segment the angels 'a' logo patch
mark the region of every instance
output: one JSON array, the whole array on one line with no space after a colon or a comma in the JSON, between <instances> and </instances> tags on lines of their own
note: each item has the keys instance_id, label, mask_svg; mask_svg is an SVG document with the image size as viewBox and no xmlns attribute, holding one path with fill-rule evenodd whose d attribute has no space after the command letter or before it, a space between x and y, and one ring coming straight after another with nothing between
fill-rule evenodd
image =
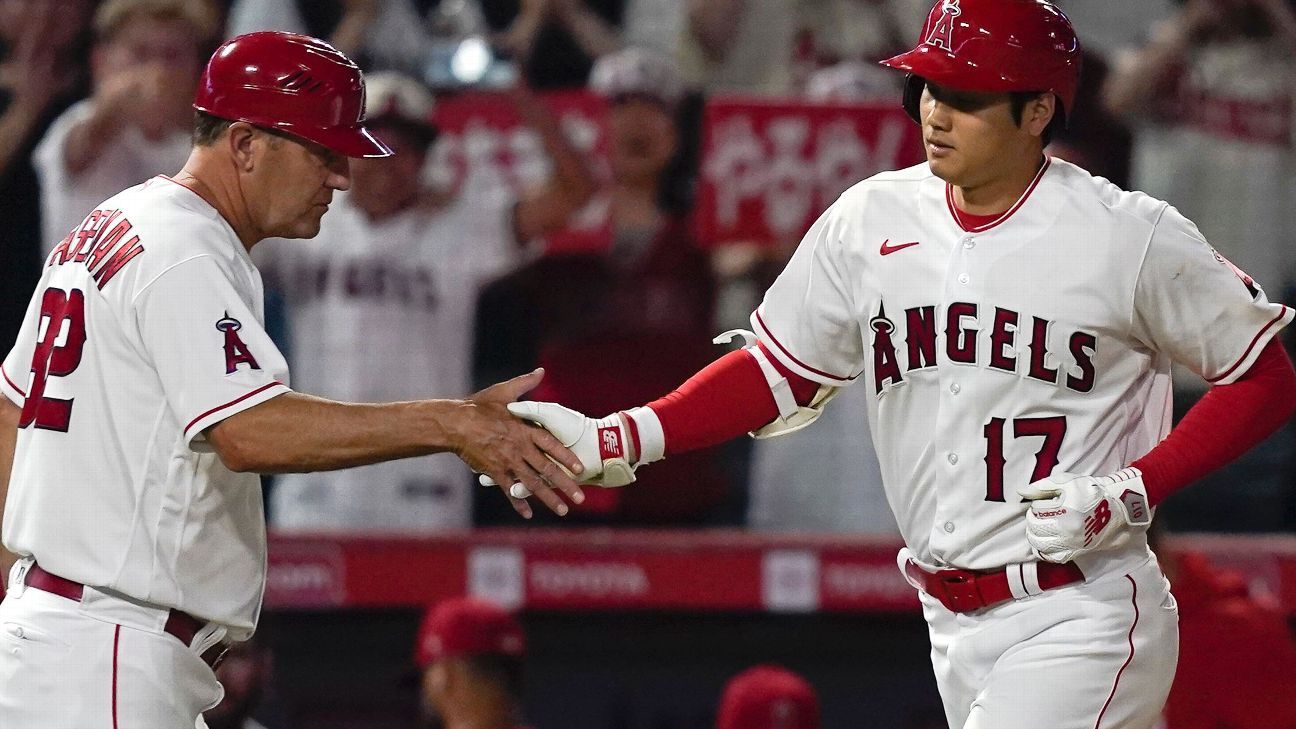
<instances>
[{"instance_id":1,"label":"angels 'a' logo patch","mask_svg":"<svg viewBox=\"0 0 1296 729\"><path fill-rule=\"evenodd\" d=\"M252 369L261 369L257 361L237 332L242 328L242 323L225 312L222 318L216 322L215 327L224 334L224 340L223 347L227 374L234 374L239 364L247 364Z\"/></svg>"},{"instance_id":2,"label":"angels 'a' logo patch","mask_svg":"<svg viewBox=\"0 0 1296 729\"><path fill-rule=\"evenodd\" d=\"M959 0L943 0L941 8L942 15L933 26L924 42L928 45L943 49L948 52L953 52L953 41L952 37L956 18L962 14L959 5Z\"/></svg>"},{"instance_id":3,"label":"angels 'a' logo patch","mask_svg":"<svg viewBox=\"0 0 1296 729\"><path fill-rule=\"evenodd\" d=\"M1257 297L1261 292L1260 288L1251 277L1234 264L1212 247L1211 251L1215 259L1220 263L1228 267L1244 284L1253 299Z\"/></svg>"}]
</instances>

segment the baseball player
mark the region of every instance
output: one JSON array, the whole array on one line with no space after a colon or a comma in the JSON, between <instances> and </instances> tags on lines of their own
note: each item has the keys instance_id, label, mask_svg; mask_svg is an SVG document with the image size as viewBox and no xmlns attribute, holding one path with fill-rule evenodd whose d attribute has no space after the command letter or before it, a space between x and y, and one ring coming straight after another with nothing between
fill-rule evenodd
<instances>
[{"instance_id":1,"label":"baseball player","mask_svg":"<svg viewBox=\"0 0 1296 729\"><path fill-rule=\"evenodd\" d=\"M212 55L196 91L194 149L176 177L156 177L100 203L50 254L16 344L0 366L3 479L8 487L2 534L4 548L17 557L0 611L0 726L28 729L190 728L222 695L211 667L226 643L247 638L256 625L265 583L266 537L258 473L331 469L450 450L476 469L536 486L577 489L545 455L578 467L576 456L505 411L504 405L540 380L538 372L485 390L465 400L428 400L380 405L342 403L293 393L284 359L263 330L262 285L248 250L264 237L314 237L333 194L350 186L349 157L388 155L390 150L364 127L362 73L347 57L314 38L284 33L254 33L231 40Z\"/></svg>"},{"instance_id":2,"label":"baseball player","mask_svg":"<svg viewBox=\"0 0 1296 729\"><path fill-rule=\"evenodd\" d=\"M586 463L583 480L614 487L634 481L634 467L750 430L762 438L809 425L838 389L853 384L869 392L868 415L887 495L906 544L898 564L919 593L930 630L933 665L949 725L961 729L1097 728L1148 729L1156 720L1171 684L1177 655L1177 607L1144 536L1155 506L1170 494L1261 441L1296 411L1296 375L1275 334L1294 317L1210 247L1195 226L1169 205L1044 156L1043 145L1073 108L1081 47L1063 12L1044 0L942 0L931 10L916 48L883 64L907 73L904 107L921 125L928 163L866 179L842 195L816 222L752 316L755 342L720 359L659 401L596 421L544 402L510 406L559 435ZM1171 432L1171 362L1193 369L1214 386Z\"/></svg>"},{"instance_id":3,"label":"baseball player","mask_svg":"<svg viewBox=\"0 0 1296 729\"><path fill-rule=\"evenodd\" d=\"M517 619L501 607L481 599L463 597L448 599L429 608L424 615L417 639L415 659L421 672L420 705L425 727L441 729L519 729L523 666L526 648L525 634Z\"/></svg>"}]
</instances>

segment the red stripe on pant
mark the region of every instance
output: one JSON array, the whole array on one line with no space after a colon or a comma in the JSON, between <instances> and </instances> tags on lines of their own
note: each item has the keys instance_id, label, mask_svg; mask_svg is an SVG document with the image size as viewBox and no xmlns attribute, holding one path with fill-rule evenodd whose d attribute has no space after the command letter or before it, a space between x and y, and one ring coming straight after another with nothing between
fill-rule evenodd
<instances>
[{"instance_id":1,"label":"red stripe on pant","mask_svg":"<svg viewBox=\"0 0 1296 729\"><path fill-rule=\"evenodd\" d=\"M1132 587L1132 601L1134 612L1134 618L1128 634L1129 652L1127 659L1118 672L1115 679L1112 690L1095 723L1094 728L1098 729L1106 712L1115 696L1122 674L1132 661L1135 651L1133 640L1133 634L1139 619L1139 611L1137 603L1137 585L1131 575L1125 575Z\"/></svg>"},{"instance_id":2,"label":"red stripe on pant","mask_svg":"<svg viewBox=\"0 0 1296 729\"><path fill-rule=\"evenodd\" d=\"M112 671L112 723L113 729L118 729L118 714L117 707L118 703L117 699L118 695L118 651L121 625L115 626Z\"/></svg>"}]
</instances>

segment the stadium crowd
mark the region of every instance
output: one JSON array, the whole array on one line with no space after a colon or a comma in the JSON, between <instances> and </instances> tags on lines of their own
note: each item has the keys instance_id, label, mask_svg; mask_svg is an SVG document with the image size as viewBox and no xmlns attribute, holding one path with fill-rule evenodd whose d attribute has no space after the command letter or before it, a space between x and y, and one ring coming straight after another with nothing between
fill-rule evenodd
<instances>
[{"instance_id":1,"label":"stadium crowd","mask_svg":"<svg viewBox=\"0 0 1296 729\"><path fill-rule=\"evenodd\" d=\"M725 232L723 195L708 193L708 170L745 151L743 138L712 116L713 104L878 105L898 111L901 79L873 63L907 48L931 5L925 0L0 0L0 216L6 221L0 339L14 339L44 256L103 198L155 175L176 172L189 154L192 92L204 60L222 40L271 28L323 37L361 63L368 79L367 118L396 157L355 162L353 188L338 199L314 242L260 245L255 254L271 295L273 332L289 358L295 385L324 396L367 401L466 395L477 387L543 365L547 378L535 394L597 416L658 397L723 352L711 337L740 326L801 235L797 176L817 161L792 156L755 177L768 225L760 236ZM1296 4L1283 0L1058 0L1087 44L1081 101L1050 153L1180 207L1228 259L1255 277L1274 301L1296 302ZM831 423L778 440L743 443L674 457L643 472L635 489L592 491L563 523L894 535L862 407L852 407L856 387L825 412ZM269 521L280 532L418 535L521 522L497 492L480 488L462 463L442 454L340 472L279 477L266 483ZM446 726L516 726L523 638L515 619L476 603L440 607L425 620L417 650L425 719ZM1173 531L1296 532L1296 433L1289 425L1261 447L1165 506L1159 518ZM719 702L721 729L819 726L815 690L782 668L766 666L735 679ZM1282 620L1200 559L1173 562L1191 595L1192 616L1246 613L1257 645L1283 644ZM228 700L207 719L211 727L259 727L250 719L273 664L263 644L247 646L224 664ZM1207 709L1173 710L1167 729L1278 726L1237 713L1222 724L1194 723ZM844 169L867 172L910 157L850 146ZM1209 646L1184 653L1186 679L1209 683L1190 667L1222 660ZM1237 672L1293 676L1288 659L1277 666L1238 661ZM1184 375L1176 405L1185 409L1205 386ZM781 140L800 143L792 128L768 130L774 159ZM1201 702L1206 689L1173 693L1172 702ZM473 706L491 719L455 717ZM732 142L708 153L707 139Z\"/></svg>"}]
</instances>

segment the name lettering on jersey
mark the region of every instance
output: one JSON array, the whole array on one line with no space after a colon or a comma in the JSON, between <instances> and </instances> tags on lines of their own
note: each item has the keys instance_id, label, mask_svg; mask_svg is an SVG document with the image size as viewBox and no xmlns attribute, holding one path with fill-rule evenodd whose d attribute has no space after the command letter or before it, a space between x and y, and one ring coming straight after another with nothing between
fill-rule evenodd
<instances>
[{"instance_id":1,"label":"name lettering on jersey","mask_svg":"<svg viewBox=\"0 0 1296 729\"><path fill-rule=\"evenodd\" d=\"M222 318L215 323L216 328L224 334L224 351L226 367L226 374L234 374L239 364L247 364L252 369L261 370L260 366L246 345L239 336L238 332L242 326L240 321L229 316L227 311Z\"/></svg>"},{"instance_id":2,"label":"name lettering on jersey","mask_svg":"<svg viewBox=\"0 0 1296 729\"><path fill-rule=\"evenodd\" d=\"M1094 388L1096 372L1093 360L1097 346L1097 336L1080 329L1066 336L1067 349L1064 357L1047 347L1057 323L1035 316L1028 317L1001 306L987 312L973 302L953 302L945 309L944 354L950 362L984 367L1014 374L1022 373L1027 378L1050 384L1060 384L1075 392L1086 393ZM904 383L906 373L936 367L940 332L935 305L910 308L894 321L887 315L884 304L879 303L877 314L870 319L874 393L879 394ZM1050 356L1056 362L1072 362L1064 377L1059 366L1048 366ZM991 323L988 337L980 336L982 315ZM901 336L905 342L902 349L896 343Z\"/></svg>"},{"instance_id":3,"label":"name lettering on jersey","mask_svg":"<svg viewBox=\"0 0 1296 729\"><path fill-rule=\"evenodd\" d=\"M98 288L102 290L130 261L145 251L138 235L127 237L133 227L129 220L121 216L120 210L94 210L84 219L80 226L72 231L56 246L47 259L46 267L71 263L84 265L92 274Z\"/></svg>"},{"instance_id":4,"label":"name lettering on jersey","mask_svg":"<svg viewBox=\"0 0 1296 729\"><path fill-rule=\"evenodd\" d=\"M952 35L955 23L954 19L961 15L961 10L959 6L959 0L944 0L942 7L942 14L929 33L924 43L941 49L952 52L953 48Z\"/></svg>"},{"instance_id":5,"label":"name lettering on jersey","mask_svg":"<svg viewBox=\"0 0 1296 729\"><path fill-rule=\"evenodd\" d=\"M424 267L406 267L380 261L351 261L347 262L322 262L299 266L283 283L297 304L331 296L342 296L348 299L370 300L432 310L437 308L439 300L438 285L435 270Z\"/></svg>"}]
</instances>

